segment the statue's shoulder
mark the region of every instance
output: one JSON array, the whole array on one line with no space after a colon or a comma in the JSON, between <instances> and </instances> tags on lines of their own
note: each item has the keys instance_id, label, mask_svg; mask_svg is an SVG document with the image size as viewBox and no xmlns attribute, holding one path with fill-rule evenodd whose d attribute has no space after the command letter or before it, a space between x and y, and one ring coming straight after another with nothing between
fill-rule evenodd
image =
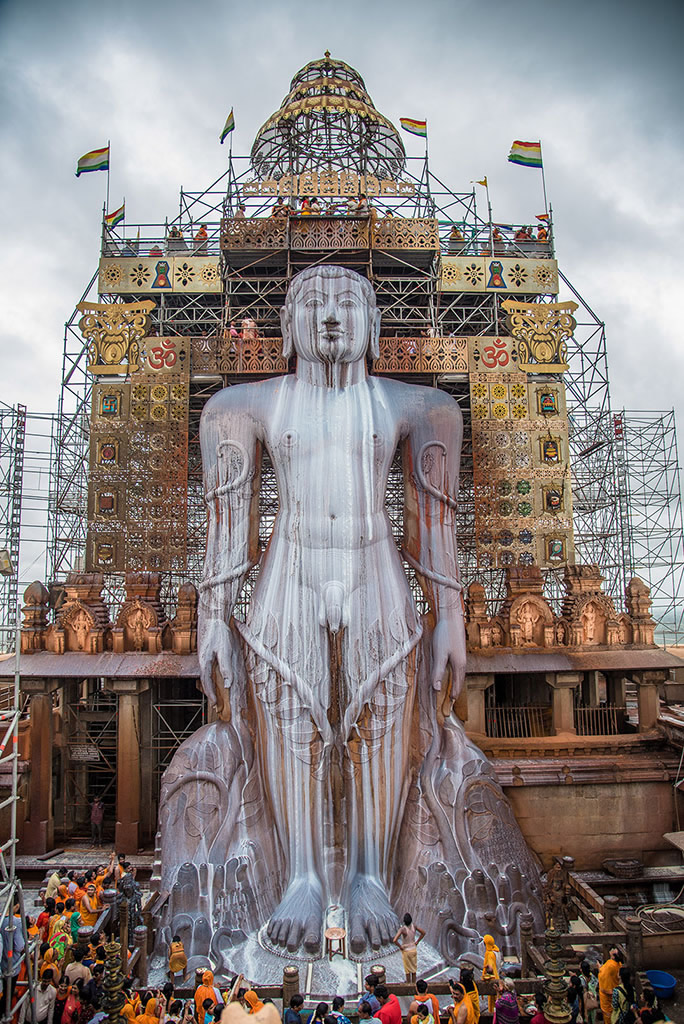
<instances>
[{"instance_id":1,"label":"statue's shoulder","mask_svg":"<svg viewBox=\"0 0 684 1024\"><path fill-rule=\"evenodd\" d=\"M390 378L374 376L373 380L376 387L392 400L395 408L401 404L409 407L426 409L442 409L447 412L451 411L457 417L461 416L460 408L457 401L448 393L439 388L403 382Z\"/></svg>"},{"instance_id":2,"label":"statue's shoulder","mask_svg":"<svg viewBox=\"0 0 684 1024\"><path fill-rule=\"evenodd\" d=\"M207 419L217 416L238 414L242 415L251 414L256 418L261 418L262 414L270 409L275 398L282 388L291 386L291 376L285 376L254 382L237 384L226 387L216 393L206 402L202 414L202 418Z\"/></svg>"}]
</instances>

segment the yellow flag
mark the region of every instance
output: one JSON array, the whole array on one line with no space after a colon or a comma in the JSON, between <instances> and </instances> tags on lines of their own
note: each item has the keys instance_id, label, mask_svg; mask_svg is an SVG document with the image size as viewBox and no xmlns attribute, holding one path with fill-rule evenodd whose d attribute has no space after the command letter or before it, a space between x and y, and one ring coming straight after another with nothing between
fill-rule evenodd
<instances>
[{"instance_id":1,"label":"yellow flag","mask_svg":"<svg viewBox=\"0 0 684 1024\"><path fill-rule=\"evenodd\" d=\"M482 180L478 180L476 183L481 185L485 187L489 186L488 185L487 177L485 176Z\"/></svg>"}]
</instances>

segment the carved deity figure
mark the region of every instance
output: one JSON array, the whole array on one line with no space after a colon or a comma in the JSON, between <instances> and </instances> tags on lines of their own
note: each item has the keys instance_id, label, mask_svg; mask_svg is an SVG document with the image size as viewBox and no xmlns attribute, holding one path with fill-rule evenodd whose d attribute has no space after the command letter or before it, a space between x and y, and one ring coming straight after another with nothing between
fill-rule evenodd
<instances>
[{"instance_id":1,"label":"carved deity figure","mask_svg":"<svg viewBox=\"0 0 684 1024\"><path fill-rule=\"evenodd\" d=\"M535 628L540 617L539 613L532 603L526 602L518 611L518 619L521 629L521 634L523 642L528 645L533 645L535 641Z\"/></svg>"},{"instance_id":2,"label":"carved deity figure","mask_svg":"<svg viewBox=\"0 0 684 1024\"><path fill-rule=\"evenodd\" d=\"M593 603L589 603L586 607L582 615L582 621L584 636L584 642L591 644L597 641L596 633L597 619L596 610Z\"/></svg>"},{"instance_id":3,"label":"carved deity figure","mask_svg":"<svg viewBox=\"0 0 684 1024\"><path fill-rule=\"evenodd\" d=\"M206 558L198 612L198 646L202 686L220 717L182 744L165 776L161 796L161 887L171 892L165 924L170 934L181 932L188 952L211 952L221 967L230 948L267 922L263 942L316 955L329 905L342 905L352 952L389 943L398 926L397 915L410 907L444 955L454 959L466 941L476 950L483 929L500 937L513 933L523 908L542 921L538 873L488 761L468 739L452 708L465 677L465 633L454 524L463 421L456 401L440 390L367 375L366 352L377 357L380 317L370 282L350 270L331 266L303 271L293 279L281 314L284 356L298 355L295 374L226 388L207 402L200 429L209 522ZM261 464L265 452L273 468L280 500L268 546L260 552L258 522ZM384 504L389 472L397 448L404 465L404 540L400 551ZM401 558L414 569L429 606L429 616L419 616ZM245 620L233 615L247 575L259 564Z\"/></svg>"}]
</instances>

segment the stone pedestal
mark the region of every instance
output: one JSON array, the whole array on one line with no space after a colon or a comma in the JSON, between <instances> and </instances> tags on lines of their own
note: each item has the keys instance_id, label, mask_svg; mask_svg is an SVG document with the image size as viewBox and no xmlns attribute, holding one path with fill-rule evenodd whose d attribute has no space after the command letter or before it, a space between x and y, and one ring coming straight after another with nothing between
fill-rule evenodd
<instances>
[{"instance_id":1,"label":"stone pedestal","mask_svg":"<svg viewBox=\"0 0 684 1024\"><path fill-rule=\"evenodd\" d=\"M552 727L555 735L566 734L576 735L576 730L574 724L574 689L582 683L582 674L578 672L564 672L562 673L546 673L546 682L551 687L552 707Z\"/></svg>"},{"instance_id":2,"label":"stone pedestal","mask_svg":"<svg viewBox=\"0 0 684 1024\"><path fill-rule=\"evenodd\" d=\"M25 822L22 847L24 853L43 854L54 848L54 818L52 797L53 721L53 705L52 694L57 688L56 681L27 679L22 681L22 693L30 693L30 720L31 766L29 789L29 816Z\"/></svg>"}]
</instances>

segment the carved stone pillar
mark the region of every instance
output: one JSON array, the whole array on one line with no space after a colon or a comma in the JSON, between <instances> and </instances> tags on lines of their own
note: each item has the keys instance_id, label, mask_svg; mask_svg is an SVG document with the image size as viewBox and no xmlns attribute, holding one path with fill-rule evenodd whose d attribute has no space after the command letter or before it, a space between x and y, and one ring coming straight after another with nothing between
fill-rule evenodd
<instances>
[{"instance_id":1,"label":"carved stone pillar","mask_svg":"<svg viewBox=\"0 0 684 1024\"><path fill-rule=\"evenodd\" d=\"M639 732L646 732L656 727L659 714L659 687L668 677L666 672L660 671L642 671L632 673L633 679L637 686L639 721Z\"/></svg>"},{"instance_id":2,"label":"carved stone pillar","mask_svg":"<svg viewBox=\"0 0 684 1024\"><path fill-rule=\"evenodd\" d=\"M23 852L33 854L43 854L54 848L54 825L52 771L53 747L53 702L52 695L58 685L54 680L24 679L22 683L22 691L30 694L30 725L31 765L29 789L29 815L24 825Z\"/></svg>"},{"instance_id":3,"label":"carved stone pillar","mask_svg":"<svg viewBox=\"0 0 684 1024\"><path fill-rule=\"evenodd\" d=\"M468 733L486 734L485 697L486 690L493 686L495 681L495 674L467 675L466 682L467 716L465 723Z\"/></svg>"},{"instance_id":4,"label":"carved stone pillar","mask_svg":"<svg viewBox=\"0 0 684 1024\"><path fill-rule=\"evenodd\" d=\"M117 785L115 847L119 852L135 853L140 845L141 773L140 734L140 694L148 688L147 680L115 680L110 681L110 687L118 696L117 731Z\"/></svg>"},{"instance_id":5,"label":"carved stone pillar","mask_svg":"<svg viewBox=\"0 0 684 1024\"><path fill-rule=\"evenodd\" d=\"M551 687L552 705L552 723L554 735L567 734L576 735L576 730L574 724L574 689L582 683L582 673L576 672L562 672L560 673L546 673L546 682Z\"/></svg>"}]
</instances>

